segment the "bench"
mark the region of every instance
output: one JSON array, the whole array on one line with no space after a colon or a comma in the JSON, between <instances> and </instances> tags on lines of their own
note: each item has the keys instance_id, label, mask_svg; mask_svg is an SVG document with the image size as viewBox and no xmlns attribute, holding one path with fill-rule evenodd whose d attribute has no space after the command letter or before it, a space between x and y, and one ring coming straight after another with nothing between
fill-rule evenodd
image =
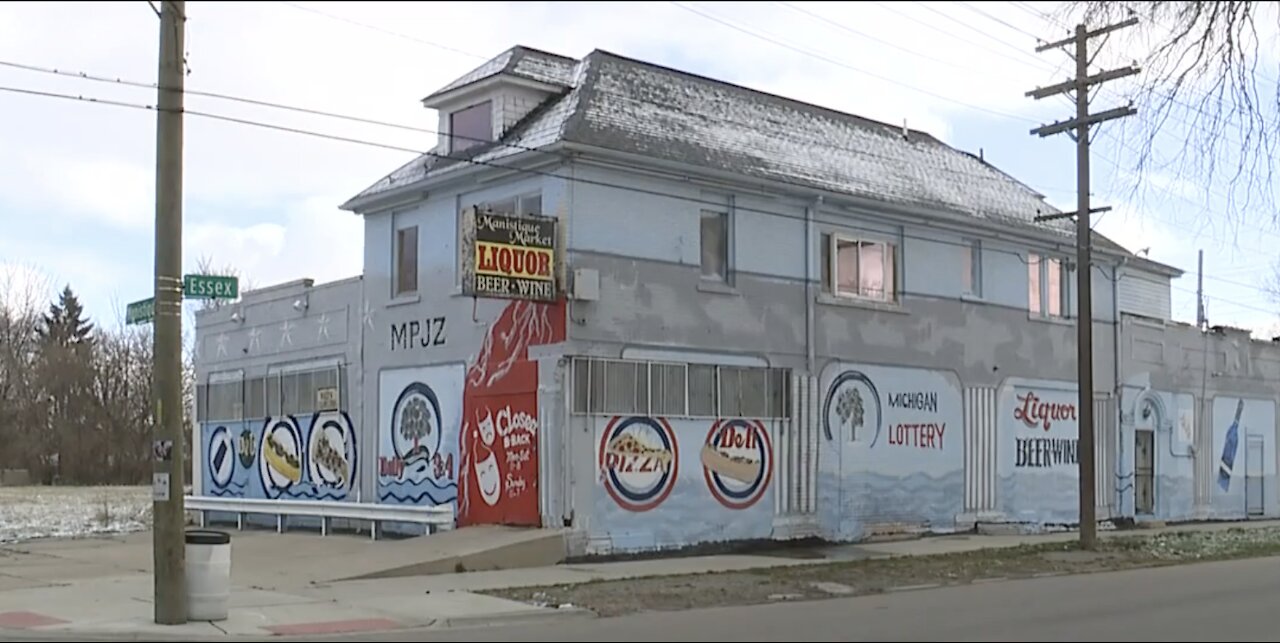
<instances>
[{"instance_id":1,"label":"bench","mask_svg":"<svg viewBox=\"0 0 1280 643\"><path fill-rule=\"evenodd\" d=\"M336 518L370 522L372 539L377 539L380 525L385 522L419 524L426 525L430 532L453 529L455 517L452 505L432 507L387 505L380 504L286 499L275 500L223 497L185 496L185 510L199 512L201 528L206 525L208 512L233 513L237 515L237 527L243 530L245 514L275 515L277 519L277 533L284 533L288 516L320 517L322 535L328 535L330 519Z\"/></svg>"}]
</instances>

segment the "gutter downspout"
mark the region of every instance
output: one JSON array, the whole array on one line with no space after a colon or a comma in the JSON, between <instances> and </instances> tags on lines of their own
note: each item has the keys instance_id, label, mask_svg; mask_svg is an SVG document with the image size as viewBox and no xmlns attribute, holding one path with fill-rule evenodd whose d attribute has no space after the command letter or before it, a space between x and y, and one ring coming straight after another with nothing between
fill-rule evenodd
<instances>
[{"instance_id":1,"label":"gutter downspout","mask_svg":"<svg viewBox=\"0 0 1280 643\"><path fill-rule=\"evenodd\" d=\"M812 248L815 243L813 231L816 209L823 203L823 197L817 196L810 205L805 208L805 265L806 269L805 294L807 370L809 375L816 377L816 345L815 341L816 331L815 297L813 291L814 273Z\"/></svg>"},{"instance_id":2,"label":"gutter downspout","mask_svg":"<svg viewBox=\"0 0 1280 643\"><path fill-rule=\"evenodd\" d=\"M1112 468L1112 481L1114 489L1114 505L1111 512L1113 518L1117 510L1123 507L1119 481L1121 474L1123 453L1124 435L1123 411L1121 407L1123 350L1121 344L1121 335L1120 328L1122 317L1121 309L1118 298L1118 284L1121 277L1120 269L1127 265L1129 258L1123 258L1118 266L1113 267L1112 283L1113 319L1114 381L1113 379L1116 410L1116 453L1117 460Z\"/></svg>"}]
</instances>

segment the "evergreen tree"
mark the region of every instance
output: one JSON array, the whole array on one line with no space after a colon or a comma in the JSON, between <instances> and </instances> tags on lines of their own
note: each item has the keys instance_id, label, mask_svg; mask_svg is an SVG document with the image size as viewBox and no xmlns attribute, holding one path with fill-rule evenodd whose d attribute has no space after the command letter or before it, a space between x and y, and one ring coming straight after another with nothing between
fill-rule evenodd
<instances>
[{"instance_id":1,"label":"evergreen tree","mask_svg":"<svg viewBox=\"0 0 1280 643\"><path fill-rule=\"evenodd\" d=\"M49 310L43 317L37 332L43 344L65 348L76 347L88 347L92 340L93 324L82 317L84 312L81 304L68 284L59 296L59 301L50 304Z\"/></svg>"}]
</instances>

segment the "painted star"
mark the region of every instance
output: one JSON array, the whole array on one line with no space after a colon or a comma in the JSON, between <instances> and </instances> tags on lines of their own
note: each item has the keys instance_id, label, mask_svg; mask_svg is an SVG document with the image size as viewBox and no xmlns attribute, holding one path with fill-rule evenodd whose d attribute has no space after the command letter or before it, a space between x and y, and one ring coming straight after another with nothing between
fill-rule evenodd
<instances>
[{"instance_id":1,"label":"painted star","mask_svg":"<svg viewBox=\"0 0 1280 643\"><path fill-rule=\"evenodd\" d=\"M283 347L286 345L292 345L291 331L293 327L293 323L286 319L281 326L281 335L280 346Z\"/></svg>"},{"instance_id":2,"label":"painted star","mask_svg":"<svg viewBox=\"0 0 1280 643\"><path fill-rule=\"evenodd\" d=\"M329 339L330 337L329 327L330 319L327 314L321 314L318 320L318 339Z\"/></svg>"},{"instance_id":3,"label":"painted star","mask_svg":"<svg viewBox=\"0 0 1280 643\"><path fill-rule=\"evenodd\" d=\"M249 341L248 350L251 352L261 349L261 330L255 326L249 332Z\"/></svg>"},{"instance_id":4,"label":"painted star","mask_svg":"<svg viewBox=\"0 0 1280 643\"><path fill-rule=\"evenodd\" d=\"M229 338L225 332L216 337L216 354L218 358L226 357L228 353L227 346Z\"/></svg>"},{"instance_id":5,"label":"painted star","mask_svg":"<svg viewBox=\"0 0 1280 643\"><path fill-rule=\"evenodd\" d=\"M370 330L374 330L374 312L368 301L366 300L363 306L363 322Z\"/></svg>"}]
</instances>

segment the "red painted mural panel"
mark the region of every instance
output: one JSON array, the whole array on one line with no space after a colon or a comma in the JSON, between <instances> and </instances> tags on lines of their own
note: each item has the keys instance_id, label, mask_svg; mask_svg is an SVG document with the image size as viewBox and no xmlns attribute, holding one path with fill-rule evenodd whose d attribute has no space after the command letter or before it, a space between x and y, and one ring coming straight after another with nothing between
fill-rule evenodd
<instances>
[{"instance_id":1,"label":"red painted mural panel","mask_svg":"<svg viewBox=\"0 0 1280 643\"><path fill-rule=\"evenodd\" d=\"M547 304L517 300L509 303L490 328L480 352L468 370L463 395L463 414L459 450L460 455L458 525L491 524L537 526L541 524L538 485L538 435L540 427L537 400L538 378L537 363L528 359L528 347L563 342L565 338L565 303Z\"/></svg>"}]
</instances>

